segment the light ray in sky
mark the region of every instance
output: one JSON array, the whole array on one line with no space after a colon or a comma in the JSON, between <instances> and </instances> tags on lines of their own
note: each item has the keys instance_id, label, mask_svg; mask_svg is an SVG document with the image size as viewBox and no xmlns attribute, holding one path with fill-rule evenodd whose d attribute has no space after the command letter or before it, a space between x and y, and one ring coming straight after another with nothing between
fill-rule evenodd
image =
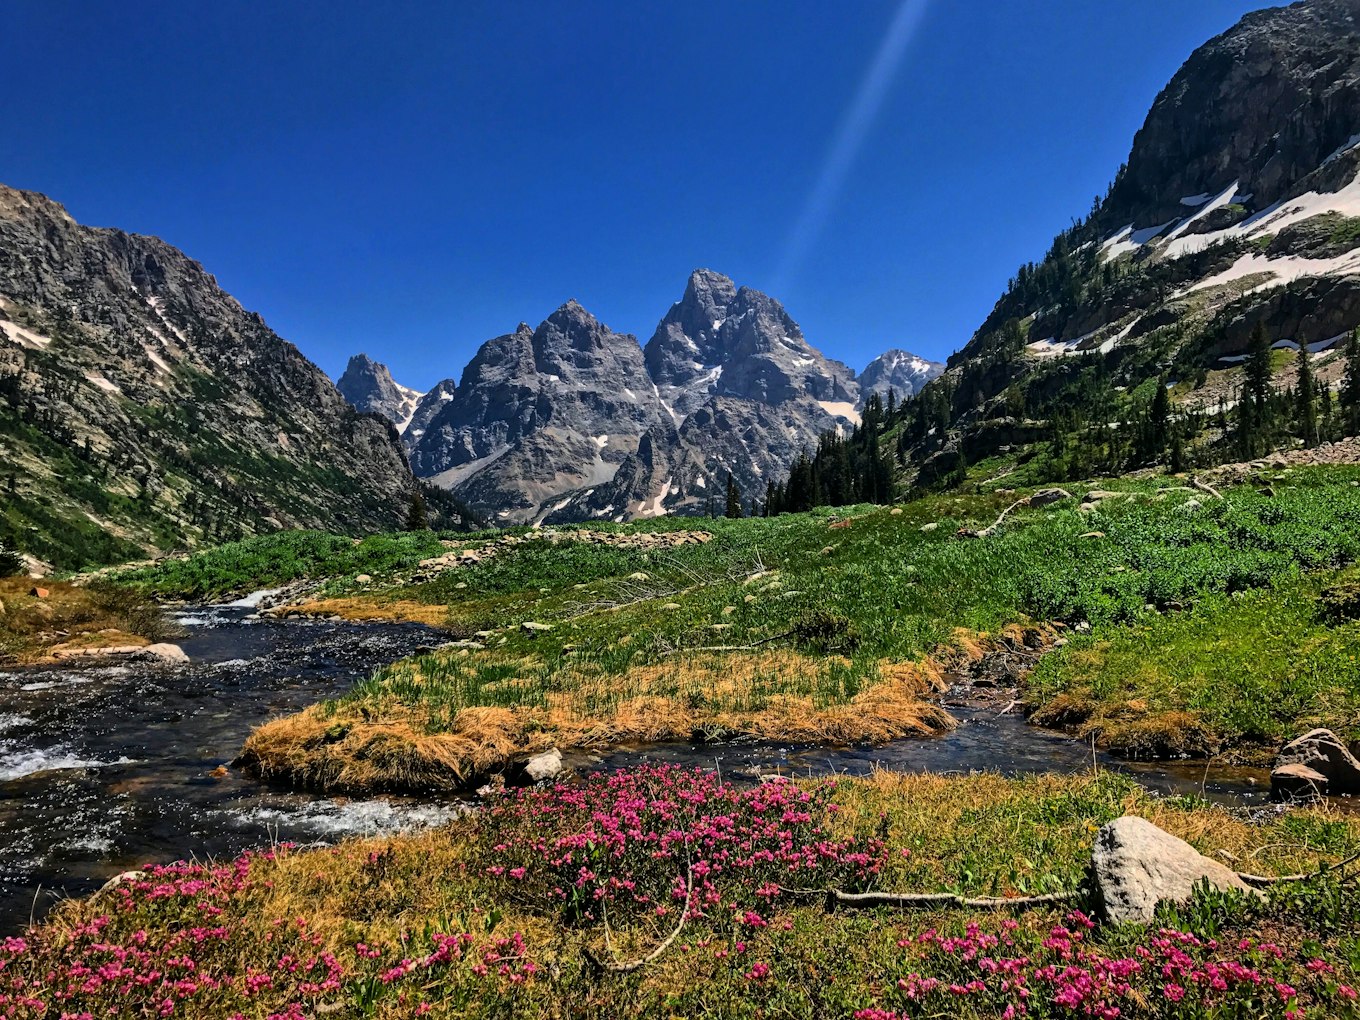
<instances>
[{"instance_id":1,"label":"light ray in sky","mask_svg":"<svg viewBox=\"0 0 1360 1020\"><path fill-rule=\"evenodd\" d=\"M898 68L927 8L929 0L902 0L900 5L838 128L816 180L788 237L773 287L774 294L779 295L794 275L819 235L844 184L855 158L871 128Z\"/></svg>"}]
</instances>

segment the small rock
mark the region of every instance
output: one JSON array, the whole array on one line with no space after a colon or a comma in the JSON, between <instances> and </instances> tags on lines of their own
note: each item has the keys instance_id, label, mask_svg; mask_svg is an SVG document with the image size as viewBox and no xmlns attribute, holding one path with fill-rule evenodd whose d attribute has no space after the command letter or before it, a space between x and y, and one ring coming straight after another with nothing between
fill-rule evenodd
<instances>
[{"instance_id":1,"label":"small rock","mask_svg":"<svg viewBox=\"0 0 1360 1020\"><path fill-rule=\"evenodd\" d=\"M35 586L30 589L29 595L32 597L42 599L47 598L50 594L49 589Z\"/></svg>"},{"instance_id":2,"label":"small rock","mask_svg":"<svg viewBox=\"0 0 1360 1020\"><path fill-rule=\"evenodd\" d=\"M553 780L560 776L564 769L562 753L556 747L529 759L525 765L525 771L530 780L537 783Z\"/></svg>"},{"instance_id":3,"label":"small rock","mask_svg":"<svg viewBox=\"0 0 1360 1020\"><path fill-rule=\"evenodd\" d=\"M1126 815L1107 824L1097 834L1092 861L1093 871L1104 917L1114 923L1151 923L1158 902L1167 901L1182 904L1189 901L1197 884L1205 880L1215 889L1254 892L1237 874L1222 864L1202 855L1186 842L1164 831L1145 819Z\"/></svg>"},{"instance_id":4,"label":"small rock","mask_svg":"<svg viewBox=\"0 0 1360 1020\"><path fill-rule=\"evenodd\" d=\"M664 610L670 611L679 610L682 606L677 603L671 602L664 604L661 608Z\"/></svg>"},{"instance_id":5,"label":"small rock","mask_svg":"<svg viewBox=\"0 0 1360 1020\"><path fill-rule=\"evenodd\" d=\"M1360 762L1331 730L1318 728L1311 731L1285 745L1274 764L1277 770L1284 766L1298 764L1319 773L1327 780L1328 792L1335 794L1360 794Z\"/></svg>"},{"instance_id":6,"label":"small rock","mask_svg":"<svg viewBox=\"0 0 1360 1020\"><path fill-rule=\"evenodd\" d=\"M920 527L920 532L925 533L935 532L939 527L938 522L931 522Z\"/></svg>"},{"instance_id":7,"label":"small rock","mask_svg":"<svg viewBox=\"0 0 1360 1020\"><path fill-rule=\"evenodd\" d=\"M822 548L820 552L820 556L826 557L832 555L837 547L829 545Z\"/></svg>"},{"instance_id":8,"label":"small rock","mask_svg":"<svg viewBox=\"0 0 1360 1020\"><path fill-rule=\"evenodd\" d=\"M744 598L744 602L748 604L753 603L757 601L757 596L753 594L747 594Z\"/></svg>"},{"instance_id":9,"label":"small rock","mask_svg":"<svg viewBox=\"0 0 1360 1020\"><path fill-rule=\"evenodd\" d=\"M140 651L140 656L149 657L168 663L186 663L190 661L188 656L179 645L169 643L155 643L144 647Z\"/></svg>"},{"instance_id":10,"label":"small rock","mask_svg":"<svg viewBox=\"0 0 1360 1020\"><path fill-rule=\"evenodd\" d=\"M902 515L904 511L901 507L895 507L890 511L890 515L894 516L898 516Z\"/></svg>"},{"instance_id":11,"label":"small rock","mask_svg":"<svg viewBox=\"0 0 1360 1020\"><path fill-rule=\"evenodd\" d=\"M356 575L355 583L364 584L371 583L373 579L372 576L366 573Z\"/></svg>"},{"instance_id":12,"label":"small rock","mask_svg":"<svg viewBox=\"0 0 1360 1020\"><path fill-rule=\"evenodd\" d=\"M1187 513L1191 513L1203 506L1199 499L1192 497L1177 508L1180 512Z\"/></svg>"},{"instance_id":13,"label":"small rock","mask_svg":"<svg viewBox=\"0 0 1360 1020\"><path fill-rule=\"evenodd\" d=\"M551 625L533 621L526 621L521 623L520 628L523 632L533 635L553 630Z\"/></svg>"},{"instance_id":14,"label":"small rock","mask_svg":"<svg viewBox=\"0 0 1360 1020\"><path fill-rule=\"evenodd\" d=\"M1276 767L1271 774L1271 793L1275 800L1308 802L1319 799L1328 793L1328 779L1320 772L1306 765L1296 762Z\"/></svg>"},{"instance_id":15,"label":"small rock","mask_svg":"<svg viewBox=\"0 0 1360 1020\"><path fill-rule=\"evenodd\" d=\"M644 572L638 571L628 576L628 580L642 582L650 579L648 574Z\"/></svg>"},{"instance_id":16,"label":"small rock","mask_svg":"<svg viewBox=\"0 0 1360 1020\"><path fill-rule=\"evenodd\" d=\"M722 608L722 615L730 615L736 611L736 606L729 605Z\"/></svg>"},{"instance_id":17,"label":"small rock","mask_svg":"<svg viewBox=\"0 0 1360 1020\"><path fill-rule=\"evenodd\" d=\"M1105 537L1105 533L1100 531L1091 531L1081 535L1080 538L1087 539L1097 539Z\"/></svg>"},{"instance_id":18,"label":"small rock","mask_svg":"<svg viewBox=\"0 0 1360 1020\"><path fill-rule=\"evenodd\" d=\"M1029 498L1029 506L1036 508L1047 506L1073 497L1067 490L1060 488L1049 488L1038 491Z\"/></svg>"}]
</instances>

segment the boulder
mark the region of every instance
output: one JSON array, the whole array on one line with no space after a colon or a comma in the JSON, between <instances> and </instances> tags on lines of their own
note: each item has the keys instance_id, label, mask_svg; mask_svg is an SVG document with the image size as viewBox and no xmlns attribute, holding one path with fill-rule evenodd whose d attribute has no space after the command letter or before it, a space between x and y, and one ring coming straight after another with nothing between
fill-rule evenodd
<instances>
[{"instance_id":1,"label":"boulder","mask_svg":"<svg viewBox=\"0 0 1360 1020\"><path fill-rule=\"evenodd\" d=\"M1326 795L1328 791L1328 778L1315 769L1303 764L1296 762L1279 766L1272 771L1271 778L1272 795L1278 800L1293 801L1311 801Z\"/></svg>"},{"instance_id":2,"label":"boulder","mask_svg":"<svg viewBox=\"0 0 1360 1020\"><path fill-rule=\"evenodd\" d=\"M523 632L531 635L535 635L539 633L550 631L553 629L551 625L533 621L526 621L521 623L520 627Z\"/></svg>"},{"instance_id":3,"label":"boulder","mask_svg":"<svg viewBox=\"0 0 1360 1020\"><path fill-rule=\"evenodd\" d=\"M1276 770L1289 765L1301 765L1322 775L1327 781L1328 792L1335 794L1360 794L1360 762L1333 731L1325 729L1315 729L1285 745L1275 762Z\"/></svg>"},{"instance_id":4,"label":"boulder","mask_svg":"<svg viewBox=\"0 0 1360 1020\"><path fill-rule=\"evenodd\" d=\"M553 748L529 759L525 764L525 773L532 782L537 783L550 781L559 777L564 770L563 756L558 748Z\"/></svg>"},{"instance_id":5,"label":"boulder","mask_svg":"<svg viewBox=\"0 0 1360 1020\"><path fill-rule=\"evenodd\" d=\"M930 533L935 531L939 528L939 524L936 522L932 522L921 526L919 530L923 533Z\"/></svg>"},{"instance_id":6,"label":"boulder","mask_svg":"<svg viewBox=\"0 0 1360 1020\"><path fill-rule=\"evenodd\" d=\"M1113 923L1151 923L1157 904L1166 900L1180 904L1188 902L1197 884L1206 880L1214 889L1253 892L1237 874L1222 864L1202 855L1187 843L1142 818L1126 816L1106 824L1097 834L1092 861L1092 868L1104 918Z\"/></svg>"},{"instance_id":7,"label":"boulder","mask_svg":"<svg viewBox=\"0 0 1360 1020\"><path fill-rule=\"evenodd\" d=\"M361 584L366 584L371 583L373 579L372 576L366 573L360 573L355 578L355 582Z\"/></svg>"},{"instance_id":8,"label":"boulder","mask_svg":"<svg viewBox=\"0 0 1360 1020\"><path fill-rule=\"evenodd\" d=\"M189 663L189 657L180 646L170 643L155 643L140 649L140 657L148 657L166 663Z\"/></svg>"},{"instance_id":9,"label":"boulder","mask_svg":"<svg viewBox=\"0 0 1360 1020\"><path fill-rule=\"evenodd\" d=\"M1035 508L1044 507L1073 497L1071 493L1061 488L1047 488L1034 493L1029 500L1029 505Z\"/></svg>"},{"instance_id":10,"label":"boulder","mask_svg":"<svg viewBox=\"0 0 1360 1020\"><path fill-rule=\"evenodd\" d=\"M42 599L47 598L50 594L49 589L36 586L31 588L29 593L31 597Z\"/></svg>"}]
</instances>

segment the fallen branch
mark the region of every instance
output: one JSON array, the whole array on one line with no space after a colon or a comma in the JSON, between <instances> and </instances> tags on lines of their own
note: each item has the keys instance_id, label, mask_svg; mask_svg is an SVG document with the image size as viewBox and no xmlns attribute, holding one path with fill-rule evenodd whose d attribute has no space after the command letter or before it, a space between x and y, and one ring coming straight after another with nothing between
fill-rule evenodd
<instances>
[{"instance_id":1,"label":"fallen branch","mask_svg":"<svg viewBox=\"0 0 1360 1020\"><path fill-rule=\"evenodd\" d=\"M681 912L679 923L667 938L645 956L633 961L621 962L616 959L601 960L587 947L583 948L583 954L594 969L598 972L605 973L624 974L636 971L659 958L672 945L683 929L688 919L694 893L692 862L687 867L687 889L684 907ZM613 957L613 949L606 921L605 931L606 947Z\"/></svg>"},{"instance_id":2,"label":"fallen branch","mask_svg":"<svg viewBox=\"0 0 1360 1020\"><path fill-rule=\"evenodd\" d=\"M1319 877L1331 871L1338 871L1360 859L1360 851L1334 864L1325 865L1313 872L1309 873L1281 876L1263 876L1240 872L1236 873L1238 878L1247 884L1253 886L1265 886L1279 883L1304 881Z\"/></svg>"},{"instance_id":3,"label":"fallen branch","mask_svg":"<svg viewBox=\"0 0 1360 1020\"><path fill-rule=\"evenodd\" d=\"M1191 485L1202 492L1210 495L1219 500L1223 499L1222 495L1210 485L1192 476L1188 479Z\"/></svg>"},{"instance_id":4,"label":"fallen branch","mask_svg":"<svg viewBox=\"0 0 1360 1020\"><path fill-rule=\"evenodd\" d=\"M1027 909L1081 899L1085 894L1081 889L1026 897L990 897L968 898L950 893L898 893L882 891L850 893L840 889L793 889L781 887L781 892L789 895L825 898L828 909L838 906L865 908L888 906L906 909L918 909L935 907L986 910Z\"/></svg>"},{"instance_id":5,"label":"fallen branch","mask_svg":"<svg viewBox=\"0 0 1360 1020\"><path fill-rule=\"evenodd\" d=\"M1004 520L1011 512L1020 507L1029 505L1030 501L1030 497L1024 497L1005 509L993 524L986 528L982 529L976 533L977 537L986 537L994 533Z\"/></svg>"},{"instance_id":6,"label":"fallen branch","mask_svg":"<svg viewBox=\"0 0 1360 1020\"><path fill-rule=\"evenodd\" d=\"M795 629L770 636L748 644L740 645L699 646L667 650L661 655L671 655L695 652L736 651L753 650L768 643L793 636L798 631Z\"/></svg>"}]
</instances>

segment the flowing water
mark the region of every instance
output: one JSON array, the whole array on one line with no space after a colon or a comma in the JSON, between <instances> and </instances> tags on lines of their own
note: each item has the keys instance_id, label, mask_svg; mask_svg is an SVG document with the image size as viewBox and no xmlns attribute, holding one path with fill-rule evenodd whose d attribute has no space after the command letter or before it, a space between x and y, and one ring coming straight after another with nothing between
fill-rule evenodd
<instances>
[{"instance_id":1,"label":"flowing water","mask_svg":"<svg viewBox=\"0 0 1360 1020\"><path fill-rule=\"evenodd\" d=\"M0 933L15 930L45 911L59 896L86 893L114 874L151 861L169 861L190 856L229 855L274 841L313 842L437 823L457 813L459 802L405 799L348 800L269 789L231 770L219 778L211 773L237 754L249 729L269 718L343 691L377 667L435 642L430 631L420 626L254 621L249 605L179 613L189 665L63 665L0 670Z\"/></svg>"},{"instance_id":2,"label":"flowing water","mask_svg":"<svg viewBox=\"0 0 1360 1020\"><path fill-rule=\"evenodd\" d=\"M236 773L213 774L237 754L250 728L268 718L340 692L374 669L433 642L433 632L415 625L256 620L249 604L180 613L189 666L132 664L29 667L0 672L0 933L16 931L62 896L87 893L112 875L150 861L229 855L274 841L309 843L435 824L455 816L465 805L454 799L408 798L343 799L271 789ZM861 774L879 766L906 771L1072 772L1093 767L1090 746L1033 728L990 707L951 706L961 726L938 739L902 741L871 749L793 748L741 743L717 747L669 744L619 751L597 765L614 769L647 760L718 768L733 778L764 772ZM1150 788L1167 793L1191 793L1238 805L1265 803L1269 786L1263 773L1172 764L1134 765L1095 755L1097 765L1129 771Z\"/></svg>"}]
</instances>

